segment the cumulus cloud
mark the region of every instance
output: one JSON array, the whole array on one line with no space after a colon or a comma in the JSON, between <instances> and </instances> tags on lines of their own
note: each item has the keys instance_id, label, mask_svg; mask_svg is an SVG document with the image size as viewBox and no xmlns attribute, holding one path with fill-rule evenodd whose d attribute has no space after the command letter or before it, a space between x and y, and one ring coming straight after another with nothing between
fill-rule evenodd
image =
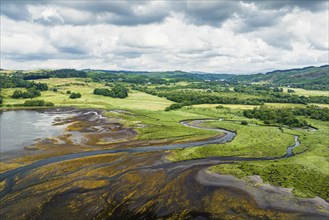
<instances>
[{"instance_id":1,"label":"cumulus cloud","mask_svg":"<svg viewBox=\"0 0 329 220\"><path fill-rule=\"evenodd\" d=\"M1 1L1 68L62 68L66 67L79 68L146 70L173 70L180 69L188 71L196 70L214 72L248 73L281 68L299 67L309 65L319 65L328 63L328 35L328 1L300 1L296 0L278 1L181 1L177 2L167 1L6 1Z\"/></svg>"}]
</instances>

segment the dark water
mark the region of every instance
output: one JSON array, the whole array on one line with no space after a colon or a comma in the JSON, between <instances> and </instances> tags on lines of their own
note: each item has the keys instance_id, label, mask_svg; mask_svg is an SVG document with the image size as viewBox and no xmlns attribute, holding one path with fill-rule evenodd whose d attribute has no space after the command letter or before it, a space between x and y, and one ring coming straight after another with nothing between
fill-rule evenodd
<instances>
[{"instance_id":1,"label":"dark water","mask_svg":"<svg viewBox=\"0 0 329 220\"><path fill-rule=\"evenodd\" d=\"M21 149L34 143L35 139L40 139L53 137L61 134L66 125L59 125L53 126L54 120L59 117L66 117L69 115L63 114L46 113L35 111L30 111L20 110L18 111L12 111L0 112L0 126L1 130L0 147L0 151L2 152Z\"/></svg>"}]
</instances>

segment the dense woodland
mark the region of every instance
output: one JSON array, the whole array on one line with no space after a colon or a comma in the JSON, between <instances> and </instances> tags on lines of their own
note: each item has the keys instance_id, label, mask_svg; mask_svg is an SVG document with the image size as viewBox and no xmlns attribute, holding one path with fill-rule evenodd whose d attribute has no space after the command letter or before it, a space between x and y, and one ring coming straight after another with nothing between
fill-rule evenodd
<instances>
[{"instance_id":1,"label":"dense woodland","mask_svg":"<svg viewBox=\"0 0 329 220\"><path fill-rule=\"evenodd\" d=\"M257 105L261 105L265 103L298 103L300 104L317 103L329 104L329 96L312 96L308 97L295 95L294 94L282 93L281 90L276 92L272 90L263 90L256 92L250 92L244 93L244 91L229 91L225 93L217 92L213 92L208 90L204 91L192 90L182 90L166 89L166 90L154 88L142 87L135 87L135 89L154 95L167 98L169 100L180 103L181 107L182 106L197 104L240 104ZM245 94L260 95L252 98L243 99L239 97ZM251 89L247 91L255 91Z\"/></svg>"},{"instance_id":2,"label":"dense woodland","mask_svg":"<svg viewBox=\"0 0 329 220\"><path fill-rule=\"evenodd\" d=\"M262 120L266 124L280 124L287 125L293 127L304 127L310 125L306 121L299 118L296 116L303 116L308 117L314 119L325 121L329 121L329 108L320 108L313 106L308 106L305 108L283 108L283 109L263 107L257 108L252 109L254 110L244 110L243 115L248 118L254 118Z\"/></svg>"},{"instance_id":3,"label":"dense woodland","mask_svg":"<svg viewBox=\"0 0 329 220\"><path fill-rule=\"evenodd\" d=\"M329 90L329 65L325 65L320 67L307 67L299 69L283 70L278 70L266 73L266 74L242 75L237 76L233 78L234 81L243 82L265 82L270 83L274 85L281 86L288 86L296 88L302 88L312 90Z\"/></svg>"}]
</instances>

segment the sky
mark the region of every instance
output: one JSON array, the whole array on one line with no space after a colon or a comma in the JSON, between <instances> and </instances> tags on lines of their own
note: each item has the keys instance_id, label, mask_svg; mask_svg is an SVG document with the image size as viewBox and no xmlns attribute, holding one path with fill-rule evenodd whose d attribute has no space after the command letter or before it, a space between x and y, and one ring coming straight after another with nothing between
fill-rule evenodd
<instances>
[{"instance_id":1,"label":"sky","mask_svg":"<svg viewBox=\"0 0 329 220\"><path fill-rule=\"evenodd\" d=\"M329 1L305 0L286 0L267 1L263 0L199 1L195 0L187 1L107 1L103 0L95 1L68 0L64 1L33 1L1 0L1 69L48 69L63 68L150 71L168 71L172 70L195 71L218 73L254 73L274 70L324 65L329 63Z\"/></svg>"}]
</instances>

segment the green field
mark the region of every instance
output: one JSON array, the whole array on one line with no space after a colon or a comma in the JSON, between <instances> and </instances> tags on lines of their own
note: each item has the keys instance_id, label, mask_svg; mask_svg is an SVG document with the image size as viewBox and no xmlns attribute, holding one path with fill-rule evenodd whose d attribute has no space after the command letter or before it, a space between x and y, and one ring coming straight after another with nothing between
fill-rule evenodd
<instances>
[{"instance_id":1,"label":"green field","mask_svg":"<svg viewBox=\"0 0 329 220\"><path fill-rule=\"evenodd\" d=\"M223 106L227 108L236 109L252 109L258 106L256 105L247 105L231 104L201 104L197 105L193 105L193 107L198 108L215 108L220 105L221 106Z\"/></svg>"},{"instance_id":2,"label":"green field","mask_svg":"<svg viewBox=\"0 0 329 220\"><path fill-rule=\"evenodd\" d=\"M235 122L229 121L218 121L216 122L208 122L204 124L210 127L222 128L237 132L237 135L233 141L225 144L217 144L191 148L175 151L169 158L174 161L183 160L187 160L197 158L202 158L212 156L228 156L251 157L269 157L284 156L286 148L294 143L294 139L293 135L286 133L282 133L279 128L273 127L255 125L250 123L247 126L241 125L239 121ZM271 137L271 141L269 143L269 137Z\"/></svg>"},{"instance_id":3,"label":"green field","mask_svg":"<svg viewBox=\"0 0 329 220\"><path fill-rule=\"evenodd\" d=\"M296 92L292 94L294 94L302 96L329 96L329 91L312 90L308 90L300 88L294 88L282 87L284 92L287 92L288 89L291 89L295 91Z\"/></svg>"},{"instance_id":4,"label":"green field","mask_svg":"<svg viewBox=\"0 0 329 220\"><path fill-rule=\"evenodd\" d=\"M328 200L329 196L329 186L328 188L329 176L329 127L329 123L313 120L308 120L320 130L315 131L295 130L285 130L285 132L299 135L302 145L295 149L294 152L304 152L298 155L286 159L271 161L242 162L232 165L219 165L211 168L212 171L224 174L231 174L241 178L250 175L260 175L264 181L273 185L289 188L294 188L293 192L298 196L303 197L313 197L317 195Z\"/></svg>"},{"instance_id":5,"label":"green field","mask_svg":"<svg viewBox=\"0 0 329 220\"><path fill-rule=\"evenodd\" d=\"M56 88L59 90L56 92L50 90L42 92L40 97L33 98L35 99L43 99L53 103L57 106L69 106L85 108L117 109L134 109L157 110L163 110L173 102L166 99L144 93L138 91L130 90L129 96L125 99L120 99L96 95L92 94L95 87L99 88L104 87L103 84L90 82L85 82L80 79L75 79L69 78L65 79L51 78L53 79L39 80L35 82L43 82L48 84L50 88ZM9 88L7 89L2 89L1 94L5 97L4 101L4 105L22 104L27 99L14 99L10 97L16 89L14 88ZM70 99L68 94L65 93L68 91L81 93L82 97L78 99ZM83 85L75 85L75 83L85 84Z\"/></svg>"},{"instance_id":6,"label":"green field","mask_svg":"<svg viewBox=\"0 0 329 220\"><path fill-rule=\"evenodd\" d=\"M169 141L190 141L200 139L202 139L213 136L217 133L214 131L208 131L200 129L196 129L184 126L178 122L182 120L191 119L205 118L208 116L186 112L181 110L168 112L162 111L132 110L128 112L110 112L106 114L110 117L115 117L121 119L121 122L128 126L136 129L139 135L138 135L137 139L142 140L153 140L166 139Z\"/></svg>"},{"instance_id":7,"label":"green field","mask_svg":"<svg viewBox=\"0 0 329 220\"><path fill-rule=\"evenodd\" d=\"M193 105L193 107L198 108L215 108L220 105L221 106L232 109L238 109L242 110L247 109L252 109L256 107L258 107L261 105L248 105L230 104L200 104L198 105ZM303 108L307 105L302 104L288 103L265 103L264 106L266 106L274 108ZM309 105L313 105L321 107L329 107L329 104L319 104L315 103Z\"/></svg>"}]
</instances>

